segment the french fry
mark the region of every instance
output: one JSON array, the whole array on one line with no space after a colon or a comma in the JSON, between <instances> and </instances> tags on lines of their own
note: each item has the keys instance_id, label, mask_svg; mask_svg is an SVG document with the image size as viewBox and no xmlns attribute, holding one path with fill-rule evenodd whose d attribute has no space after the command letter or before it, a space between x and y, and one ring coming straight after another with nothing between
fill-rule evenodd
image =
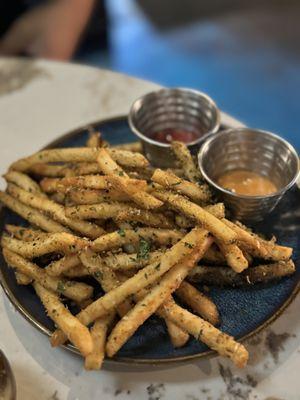
<instances>
[{"instance_id":1,"label":"french fry","mask_svg":"<svg viewBox=\"0 0 300 400\"><path fill-rule=\"evenodd\" d=\"M47 273L52 276L57 276L66 275L66 274L70 269L75 268L82 265L78 255L76 254L68 254L63 257L57 261L54 261L47 266L46 269Z\"/></svg>"},{"instance_id":2,"label":"french fry","mask_svg":"<svg viewBox=\"0 0 300 400\"><path fill-rule=\"evenodd\" d=\"M41 195L42 196L44 196L39 185L32 179L27 175L20 172L14 171L9 171L3 176L7 182L12 183L13 183L23 189L30 193L37 193Z\"/></svg>"},{"instance_id":3,"label":"french fry","mask_svg":"<svg viewBox=\"0 0 300 400\"><path fill-rule=\"evenodd\" d=\"M84 356L88 356L93 350L93 341L91 336L87 327L86 327L78 321L78 319L71 314L59 299L58 295L48 290L36 282L33 285L37 294L41 300L45 308L47 313L52 320L63 330L69 339L81 353Z\"/></svg>"},{"instance_id":4,"label":"french fry","mask_svg":"<svg viewBox=\"0 0 300 400\"><path fill-rule=\"evenodd\" d=\"M210 213L215 216L215 217L220 219L225 217L225 208L223 203L215 203L217 204L209 205L204 207L204 210ZM175 217L175 221L178 226L185 229L188 228L194 227L195 224L192 219L188 218L185 216L180 214L176 214Z\"/></svg>"},{"instance_id":5,"label":"french fry","mask_svg":"<svg viewBox=\"0 0 300 400\"><path fill-rule=\"evenodd\" d=\"M97 189L104 190L111 189L112 186L111 177L109 176L91 175L82 176L68 177L59 179L55 178L44 178L40 183L42 189L47 193L52 193L59 192L66 193L69 189L74 187L78 188ZM132 190L137 191L145 189L147 185L145 181L131 179L126 183L131 187L132 185Z\"/></svg>"},{"instance_id":6,"label":"french fry","mask_svg":"<svg viewBox=\"0 0 300 400\"><path fill-rule=\"evenodd\" d=\"M108 152L108 149L102 148L100 149L99 149L97 161L101 171L102 171L104 175L116 175L123 176L128 178L128 176L120 166L113 160Z\"/></svg>"},{"instance_id":7,"label":"french fry","mask_svg":"<svg viewBox=\"0 0 300 400\"><path fill-rule=\"evenodd\" d=\"M0 202L6 206L32 224L48 232L70 232L70 230L62 225L43 214L35 209L24 204L19 201L13 197L5 193L0 192Z\"/></svg>"},{"instance_id":8,"label":"french fry","mask_svg":"<svg viewBox=\"0 0 300 400\"><path fill-rule=\"evenodd\" d=\"M192 282L200 283L217 286L249 286L249 285L261 282L267 282L291 275L295 272L295 266L292 260L287 261L279 261L271 264L261 265L249 268L241 273L240 274L227 267L215 266L197 266L189 273L188 279Z\"/></svg>"},{"instance_id":9,"label":"french fry","mask_svg":"<svg viewBox=\"0 0 300 400\"><path fill-rule=\"evenodd\" d=\"M219 250L216 246L212 245L206 252L203 257L203 261L211 264L224 265L226 264L226 260L224 256Z\"/></svg>"},{"instance_id":10,"label":"french fry","mask_svg":"<svg viewBox=\"0 0 300 400\"><path fill-rule=\"evenodd\" d=\"M112 357L121 347L134 333L140 325L144 323L156 310L162 304L166 301L174 290L176 290L181 283L185 278L189 271L201 257L214 240L212 238L208 238L208 231L198 229L197 233L197 240L194 244L194 249L187 257L183 259L163 276L160 282L150 290L150 291L143 299L139 301L133 309L115 325L107 341L106 350L108 356Z\"/></svg>"},{"instance_id":11,"label":"french fry","mask_svg":"<svg viewBox=\"0 0 300 400\"><path fill-rule=\"evenodd\" d=\"M218 238L226 243L233 243L236 239L236 235L233 231L217 218L198 205L191 202L182 196L177 194L173 194L169 192L154 191L153 195L163 201L168 203L171 207L181 212L189 218L193 219L199 224L209 231L214 236Z\"/></svg>"},{"instance_id":12,"label":"french fry","mask_svg":"<svg viewBox=\"0 0 300 400\"><path fill-rule=\"evenodd\" d=\"M207 345L207 346L216 351L221 355L230 358L236 366L243 368L247 363L249 355L247 351L243 345L237 342L230 336L220 331L208 322L184 309L179 306L173 301L169 301L160 308L160 312L166 317L185 330L193 336Z\"/></svg>"},{"instance_id":13,"label":"french fry","mask_svg":"<svg viewBox=\"0 0 300 400\"><path fill-rule=\"evenodd\" d=\"M55 233L45 238L40 238L30 241L26 241L20 240L10 237L7 235L3 235L1 239L1 245L18 254L26 258L30 258L30 259L54 252L66 254L71 253L77 252L87 247L88 247L88 242L81 238L75 236L68 233Z\"/></svg>"},{"instance_id":14,"label":"french fry","mask_svg":"<svg viewBox=\"0 0 300 400\"><path fill-rule=\"evenodd\" d=\"M62 279L58 279L50 276L41 268L17 254L11 251L4 247L3 250L3 254L7 264L36 281L44 287L57 293L62 294L66 297L78 302L85 300L91 297L93 292L93 288L86 284L79 282L70 281Z\"/></svg>"},{"instance_id":15,"label":"french fry","mask_svg":"<svg viewBox=\"0 0 300 400\"><path fill-rule=\"evenodd\" d=\"M43 150L25 158L19 160L11 165L10 170L14 170L22 172L29 170L33 165L39 163L76 162L96 162L98 155L98 148L63 148L57 149ZM114 161L123 166L135 168L143 168L147 166L148 162L144 156L138 153L133 153L125 150L109 149L109 152Z\"/></svg>"},{"instance_id":16,"label":"french fry","mask_svg":"<svg viewBox=\"0 0 300 400\"><path fill-rule=\"evenodd\" d=\"M45 163L38 163L33 165L29 168L28 172L32 173L35 175L43 177L43 176L48 177L54 177L52 178L59 177L64 177L66 173L66 169L68 169L68 168L67 164L53 165Z\"/></svg>"},{"instance_id":17,"label":"french fry","mask_svg":"<svg viewBox=\"0 0 300 400\"><path fill-rule=\"evenodd\" d=\"M84 277L89 275L89 272L81 263L76 266L66 270L61 274L67 278L77 278ZM59 276L61 275L57 275L55 276Z\"/></svg>"},{"instance_id":18,"label":"french fry","mask_svg":"<svg viewBox=\"0 0 300 400\"><path fill-rule=\"evenodd\" d=\"M165 321L169 336L173 346L176 348L178 348L182 347L186 344L189 339L189 334L182 330L182 329L167 318L162 317ZM159 315L160 314L156 312L156 314L158 314Z\"/></svg>"},{"instance_id":19,"label":"french fry","mask_svg":"<svg viewBox=\"0 0 300 400\"><path fill-rule=\"evenodd\" d=\"M191 199L196 202L207 202L211 199L211 194L209 190L207 190L206 186L200 186L197 184L183 179L178 177L170 171L164 171L160 169L156 169L151 179L155 182L163 186L164 187L180 193L187 196Z\"/></svg>"},{"instance_id":20,"label":"french fry","mask_svg":"<svg viewBox=\"0 0 300 400\"><path fill-rule=\"evenodd\" d=\"M51 233L46 233L40 230L35 230L30 228L17 226L9 224L5 224L5 230L12 236L17 239L25 241L42 240L46 238L50 237Z\"/></svg>"},{"instance_id":21,"label":"french fry","mask_svg":"<svg viewBox=\"0 0 300 400\"><path fill-rule=\"evenodd\" d=\"M18 187L12 184L11 183L8 187L9 194L16 198L26 205L36 208L50 214L52 218L86 236L94 239L98 237L104 233L104 230L95 224L84 221L71 219L65 216L64 207L48 199L43 197L36 194L29 193Z\"/></svg>"},{"instance_id":22,"label":"french fry","mask_svg":"<svg viewBox=\"0 0 300 400\"><path fill-rule=\"evenodd\" d=\"M32 279L26 275L20 272L16 271L15 270L15 275L17 283L20 285L30 285L28 284L32 283Z\"/></svg>"},{"instance_id":23,"label":"french fry","mask_svg":"<svg viewBox=\"0 0 300 400\"><path fill-rule=\"evenodd\" d=\"M78 205L86 205L97 204L102 202L113 201L127 202L131 200L125 195L111 188L106 190L87 189L83 189L77 190L78 189L70 190L67 194L67 199L71 202Z\"/></svg>"},{"instance_id":24,"label":"french fry","mask_svg":"<svg viewBox=\"0 0 300 400\"><path fill-rule=\"evenodd\" d=\"M191 253L195 244L199 239L199 234L202 230L199 228L195 228L190 232L163 255L159 264L155 263L150 264L146 267L139 271L132 277L118 287L105 294L105 295L92 303L77 315L80 321L86 325L90 324L98 318L108 313L129 296L141 289L155 282L175 264L177 263L183 258Z\"/></svg>"},{"instance_id":25,"label":"french fry","mask_svg":"<svg viewBox=\"0 0 300 400\"><path fill-rule=\"evenodd\" d=\"M101 368L105 355L105 346L107 334L108 329L112 322L114 318L114 313L112 313L105 317L96 320L94 324L91 329L91 335L93 343L93 348L91 352L85 357L85 370L98 370Z\"/></svg>"},{"instance_id":26,"label":"french fry","mask_svg":"<svg viewBox=\"0 0 300 400\"><path fill-rule=\"evenodd\" d=\"M58 193L53 193L53 194L49 196L50 200L51 200L59 204L63 205L65 204L66 196L64 193L56 192Z\"/></svg>"},{"instance_id":27,"label":"french fry","mask_svg":"<svg viewBox=\"0 0 300 400\"><path fill-rule=\"evenodd\" d=\"M181 300L193 310L193 312L200 316L209 322L213 325L218 325L220 321L219 313L216 306L211 299L197 289L189 283L185 281L183 281L175 293Z\"/></svg>"},{"instance_id":28,"label":"french fry","mask_svg":"<svg viewBox=\"0 0 300 400\"><path fill-rule=\"evenodd\" d=\"M174 223L162 213L155 213L150 211L127 207L127 208L119 213L116 217L116 222L130 222L139 223L151 227L166 228L166 229L174 227Z\"/></svg>"},{"instance_id":29,"label":"french fry","mask_svg":"<svg viewBox=\"0 0 300 400\"><path fill-rule=\"evenodd\" d=\"M135 152L142 153L142 146L141 142L140 142L136 141L138 142L125 143L113 146L112 145L112 149L126 150L131 152Z\"/></svg>"},{"instance_id":30,"label":"french fry","mask_svg":"<svg viewBox=\"0 0 300 400\"><path fill-rule=\"evenodd\" d=\"M183 143L177 141L173 141L171 145L171 147L183 170L186 177L187 178L192 182L198 183L200 182L202 178L201 174L199 170L196 166L190 153L186 145Z\"/></svg>"},{"instance_id":31,"label":"french fry","mask_svg":"<svg viewBox=\"0 0 300 400\"><path fill-rule=\"evenodd\" d=\"M138 228L134 230L121 230L115 231L111 233L106 234L93 241L91 245L91 249L98 252L105 251L121 247L127 244L138 244L142 240L157 243L161 245L166 245L176 243L184 234L180 231L172 230L168 229L148 228Z\"/></svg>"},{"instance_id":32,"label":"french fry","mask_svg":"<svg viewBox=\"0 0 300 400\"><path fill-rule=\"evenodd\" d=\"M86 146L90 148L94 148L101 147L102 144L102 140L100 132L90 132L89 135L89 137L86 143Z\"/></svg>"},{"instance_id":33,"label":"french fry","mask_svg":"<svg viewBox=\"0 0 300 400\"><path fill-rule=\"evenodd\" d=\"M79 219L107 219L112 218L114 219L118 217L119 213L129 210L133 212L137 211L141 212L142 211L137 209L125 203L118 202L110 203L106 202L102 202L102 203L90 205L78 205L65 208L65 212L67 217Z\"/></svg>"},{"instance_id":34,"label":"french fry","mask_svg":"<svg viewBox=\"0 0 300 400\"><path fill-rule=\"evenodd\" d=\"M241 250L237 245L228 243L222 243L221 241L217 241L217 244L225 258L228 264L235 272L239 273L246 269L249 265L248 261Z\"/></svg>"}]
</instances>

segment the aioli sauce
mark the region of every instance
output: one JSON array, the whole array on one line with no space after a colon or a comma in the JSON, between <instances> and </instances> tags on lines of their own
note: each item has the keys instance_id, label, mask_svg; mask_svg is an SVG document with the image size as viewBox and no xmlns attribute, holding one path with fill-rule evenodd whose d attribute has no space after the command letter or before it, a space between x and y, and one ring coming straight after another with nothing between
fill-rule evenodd
<instances>
[{"instance_id":1,"label":"aioli sauce","mask_svg":"<svg viewBox=\"0 0 300 400\"><path fill-rule=\"evenodd\" d=\"M199 138L199 134L198 134L194 132L181 130L179 129L167 128L156 132L151 135L151 138L159 142L169 144L173 141L180 141L184 143L190 143L194 141Z\"/></svg>"},{"instance_id":2,"label":"aioli sauce","mask_svg":"<svg viewBox=\"0 0 300 400\"><path fill-rule=\"evenodd\" d=\"M246 170L235 170L226 173L219 178L217 182L221 186L226 189L238 194L252 196L262 196L271 194L276 192L277 188L272 181L267 178L260 175L254 172Z\"/></svg>"}]
</instances>

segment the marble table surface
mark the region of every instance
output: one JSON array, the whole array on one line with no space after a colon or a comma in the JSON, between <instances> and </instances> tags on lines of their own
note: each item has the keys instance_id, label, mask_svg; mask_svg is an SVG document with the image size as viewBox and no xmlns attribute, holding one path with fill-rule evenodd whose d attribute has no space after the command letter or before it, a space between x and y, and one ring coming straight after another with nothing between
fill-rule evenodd
<instances>
[{"instance_id":1,"label":"marble table surface","mask_svg":"<svg viewBox=\"0 0 300 400\"><path fill-rule=\"evenodd\" d=\"M235 369L228 361L217 357L185 365L157 370L150 368L106 368L99 372L85 372L80 358L61 349L51 349L48 340L15 311L1 291L0 298L0 345L12 364L17 383L18 400L76 400L111 399L158 400L162 399L201 400L300 400L300 381L299 377L300 359L300 300L299 296L275 323L247 343L251 355L248 367L243 371ZM55 138L71 129L99 119L126 114L132 101L143 93L158 87L154 84L111 72L78 65L0 58L0 133L1 143L0 174L4 173L8 165L17 158L34 152ZM238 123L223 114L223 122ZM1 188L5 187L2 180Z\"/></svg>"}]
</instances>

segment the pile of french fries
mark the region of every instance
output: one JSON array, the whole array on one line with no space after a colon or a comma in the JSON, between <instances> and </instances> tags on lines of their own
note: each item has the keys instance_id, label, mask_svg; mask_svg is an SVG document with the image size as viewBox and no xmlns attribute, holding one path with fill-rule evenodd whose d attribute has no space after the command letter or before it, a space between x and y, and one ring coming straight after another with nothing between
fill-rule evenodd
<instances>
[{"instance_id":1,"label":"pile of french fries","mask_svg":"<svg viewBox=\"0 0 300 400\"><path fill-rule=\"evenodd\" d=\"M152 168L143 154L139 142L111 148L99 135L95 133L90 136L86 147L44 150L13 163L4 177L7 182L7 190L0 193L0 202L29 222L26 227L7 225L1 243L5 260L15 270L16 280L21 285L32 285L48 316L54 321L56 328L51 337L51 346L58 346L70 341L85 358L85 369L100 369L105 356L112 358L144 322L154 313L164 320L173 347L185 346L191 335L223 356L229 357L237 367L245 367L249 355L245 347L217 328L220 318L217 308L211 299L192 284L194 282L207 285L248 285L280 278L292 274L296 268L291 259L292 249L263 239L239 223L226 218L223 203L213 203L209 187L204 182L185 144L174 142L172 148L177 161L174 169L162 170ZM99 284L105 294L97 298L92 282ZM78 313L74 316L67 307L71 302L78 307Z\"/></svg>"}]
</instances>

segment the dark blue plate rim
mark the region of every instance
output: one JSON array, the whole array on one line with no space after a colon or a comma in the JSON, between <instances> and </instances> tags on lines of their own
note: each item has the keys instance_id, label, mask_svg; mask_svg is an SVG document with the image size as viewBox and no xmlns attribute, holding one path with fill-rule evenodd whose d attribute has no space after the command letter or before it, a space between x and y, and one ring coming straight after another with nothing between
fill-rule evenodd
<instances>
[{"instance_id":1,"label":"dark blue plate rim","mask_svg":"<svg viewBox=\"0 0 300 400\"><path fill-rule=\"evenodd\" d=\"M175 364L182 364L217 355L217 351L209 350L207 351L191 355L169 358L150 359L144 358L120 357L116 356L111 359L105 359L105 365L127 364L132 366L141 364L146 365L157 365L162 364L166 365ZM44 334L49 337L52 335L52 331L47 328L30 314L16 298L10 288L5 279L2 269L0 267L0 284L9 300L18 312L34 327ZM300 290L300 281L298 281L288 298L285 301L276 311L272 316L264 321L252 331L242 337L236 338L239 342L243 342L248 339L256 335L275 321L295 299ZM63 142L68 139L79 134L86 129L92 129L100 124L107 124L123 120L127 118L127 116L119 116L117 117L109 118L92 122L84 125L67 133L52 141L42 149L55 148ZM76 354L81 355L73 345L68 344L61 347ZM0 221L3 221L4 211L5 207L1 207L0 212Z\"/></svg>"}]
</instances>

